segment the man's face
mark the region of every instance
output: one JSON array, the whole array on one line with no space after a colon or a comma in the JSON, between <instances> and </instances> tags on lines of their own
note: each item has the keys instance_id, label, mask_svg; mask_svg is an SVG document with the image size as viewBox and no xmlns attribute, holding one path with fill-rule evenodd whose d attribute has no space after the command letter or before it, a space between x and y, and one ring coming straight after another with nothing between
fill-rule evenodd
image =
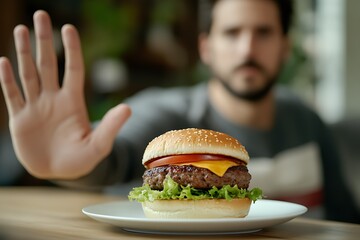
<instances>
[{"instance_id":1,"label":"man's face","mask_svg":"<svg viewBox=\"0 0 360 240\"><path fill-rule=\"evenodd\" d=\"M200 41L200 51L202 59L211 69L216 79L222 82L227 89L238 97L250 100L257 100L267 93L271 87L280 70L282 64L288 52L288 38L283 34L281 26L279 11L277 7L272 1L266 0L224 0L217 3L213 11L213 23L209 35Z\"/></svg>"}]
</instances>

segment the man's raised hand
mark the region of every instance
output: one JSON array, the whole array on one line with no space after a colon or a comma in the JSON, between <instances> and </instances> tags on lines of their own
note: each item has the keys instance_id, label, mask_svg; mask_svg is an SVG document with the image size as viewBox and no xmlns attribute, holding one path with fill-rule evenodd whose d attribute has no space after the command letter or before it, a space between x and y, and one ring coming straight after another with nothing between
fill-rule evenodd
<instances>
[{"instance_id":1,"label":"man's raised hand","mask_svg":"<svg viewBox=\"0 0 360 240\"><path fill-rule=\"evenodd\" d=\"M17 84L12 67L8 59L4 57L0 58L0 74L1 84L9 115L9 125L13 143L17 156L25 168L36 177L50 179L74 179L87 174L110 152L117 133L130 115L130 110L128 106L121 104L115 107L108 112L94 131L89 121L84 96L84 66L79 36L75 27L69 24L62 27L62 38L65 54L65 69L63 85L59 87L57 61L53 45L51 20L46 12L39 10L34 15L34 22L36 41L36 61L32 58L29 31L26 26L20 25L14 29L14 34L20 80L21 80L22 92Z\"/></svg>"}]
</instances>

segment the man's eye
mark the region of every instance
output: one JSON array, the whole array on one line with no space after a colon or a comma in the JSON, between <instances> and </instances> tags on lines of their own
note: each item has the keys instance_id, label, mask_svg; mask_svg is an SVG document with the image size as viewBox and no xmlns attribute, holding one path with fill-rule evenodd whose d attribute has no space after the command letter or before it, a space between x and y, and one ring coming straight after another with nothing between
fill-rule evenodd
<instances>
[{"instance_id":1,"label":"man's eye","mask_svg":"<svg viewBox=\"0 0 360 240\"><path fill-rule=\"evenodd\" d=\"M267 37L271 35L272 34L272 30L269 28L261 28L257 30L257 32L258 36L263 37Z\"/></svg>"},{"instance_id":2,"label":"man's eye","mask_svg":"<svg viewBox=\"0 0 360 240\"><path fill-rule=\"evenodd\" d=\"M225 37L232 38L238 37L236 36L239 34L239 30L237 29L229 29L224 32Z\"/></svg>"}]
</instances>

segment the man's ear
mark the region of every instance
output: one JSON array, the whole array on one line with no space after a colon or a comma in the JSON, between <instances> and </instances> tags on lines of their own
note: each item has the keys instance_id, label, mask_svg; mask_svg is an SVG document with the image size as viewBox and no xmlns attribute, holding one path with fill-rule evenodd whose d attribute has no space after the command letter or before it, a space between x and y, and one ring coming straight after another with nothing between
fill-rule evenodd
<instances>
[{"instance_id":1,"label":"man's ear","mask_svg":"<svg viewBox=\"0 0 360 240\"><path fill-rule=\"evenodd\" d=\"M209 39L207 34L203 33L201 33L198 38L198 43L199 55L201 59L204 64L208 64L209 62L209 53L210 55L209 48Z\"/></svg>"}]
</instances>

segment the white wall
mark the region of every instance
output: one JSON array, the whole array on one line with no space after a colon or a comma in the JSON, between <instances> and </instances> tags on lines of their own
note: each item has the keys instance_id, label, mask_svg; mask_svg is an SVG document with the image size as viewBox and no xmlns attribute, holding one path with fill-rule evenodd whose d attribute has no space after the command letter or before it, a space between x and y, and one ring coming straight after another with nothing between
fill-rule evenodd
<instances>
[{"instance_id":1,"label":"white wall","mask_svg":"<svg viewBox=\"0 0 360 240\"><path fill-rule=\"evenodd\" d=\"M346 106L345 91L346 80L345 73L346 46L345 15L345 4L346 0L318 0L316 19L316 48L317 52L316 56L316 67L317 83L315 87L315 103L320 114L328 122L335 122L341 119L345 116L345 104Z\"/></svg>"},{"instance_id":2,"label":"white wall","mask_svg":"<svg viewBox=\"0 0 360 240\"><path fill-rule=\"evenodd\" d=\"M316 67L318 82L315 88L315 96L317 108L325 121L332 123L336 122L345 118L350 118L355 116L360 117L360 33L360 16L359 12L360 8L360 0L318 0L318 8L316 20L317 28L316 32L317 38L317 54Z\"/></svg>"}]
</instances>

